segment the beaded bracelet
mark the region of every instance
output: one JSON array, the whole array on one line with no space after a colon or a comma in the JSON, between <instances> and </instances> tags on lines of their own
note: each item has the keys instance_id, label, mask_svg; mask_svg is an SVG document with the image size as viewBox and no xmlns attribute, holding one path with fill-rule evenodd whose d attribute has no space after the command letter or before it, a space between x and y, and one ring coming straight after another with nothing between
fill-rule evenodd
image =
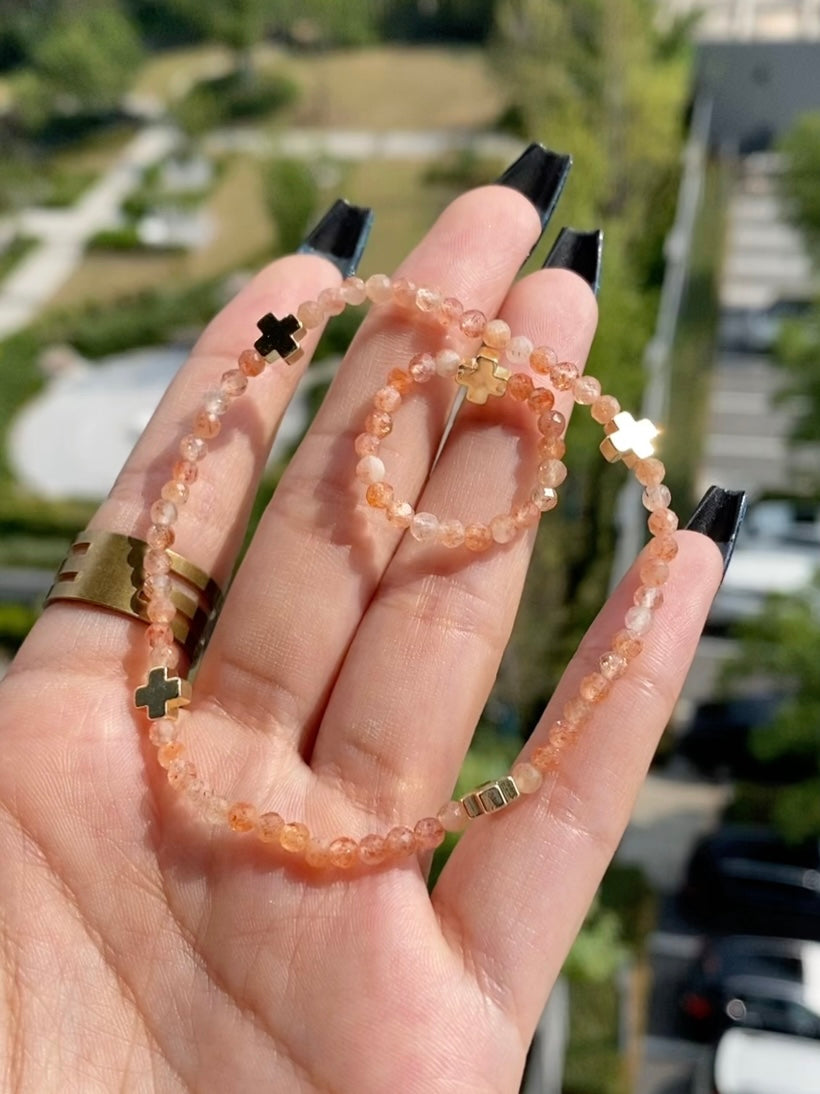
<instances>
[{"instance_id":1,"label":"beaded bracelet","mask_svg":"<svg viewBox=\"0 0 820 1094\"><path fill-rule=\"evenodd\" d=\"M240 833L250 833L313 866L348 869L356 865L373 866L437 847L448 831L460 831L474 818L504 809L519 798L534 793L615 682L641 650L677 550L674 532L678 525L660 461L652 456L652 440L658 432L649 420L635 421L612 396L602 394L600 382L522 336L513 337L506 322L463 308L459 301L405 280L375 274L366 281L352 276L280 319L270 313L258 321L261 336L238 356L238 366L224 373L218 388L205 393L160 497L151 505L143 593L147 606L148 677L135 691L135 705L146 710L150 725L148 736L171 786L179 790L205 820ZM600 451L609 462L623 461L641 483L651 539L642 553L640 581L633 603L594 672L586 675L549 730L547 741L505 775L443 805L436 815L358 839L343 835L326 841L311 834L305 824L263 811L244 801L231 801L208 786L186 754L177 714L191 699L191 683L175 673L179 659L173 631L176 608L170 597L171 550L175 537L174 528L212 439L220 433L222 416L270 361L281 359L292 365L302 354L299 344L306 332L366 299L376 304L419 310L448 330L481 342L478 350L467 358L451 348L413 355L406 370L394 368L373 398L373 407L355 441L356 474L366 487L366 503L419 541L478 552L507 542L558 503L556 489L564 479L564 416L554 408L555 392L570 393L576 404L588 406L593 419L605 427ZM415 384L424 384L437 374L465 387L467 400L480 404L505 396L527 405L535 417L539 434L536 482L528 498L485 523L462 524L459 520L415 512L408 502L396 499L378 452L382 439L392 431L394 413ZM527 366L550 386L536 385L528 372L511 372L509 366Z\"/></svg>"}]
</instances>

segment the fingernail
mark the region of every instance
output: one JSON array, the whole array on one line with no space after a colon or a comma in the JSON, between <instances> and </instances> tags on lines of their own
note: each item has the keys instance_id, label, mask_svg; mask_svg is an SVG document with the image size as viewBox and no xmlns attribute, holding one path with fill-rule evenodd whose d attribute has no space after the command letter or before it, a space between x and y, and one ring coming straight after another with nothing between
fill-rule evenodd
<instances>
[{"instance_id":1,"label":"fingernail","mask_svg":"<svg viewBox=\"0 0 820 1094\"><path fill-rule=\"evenodd\" d=\"M552 216L572 166L572 157L554 152L537 143L532 143L502 174L496 181L497 184L507 186L518 191L530 200L537 210L543 230Z\"/></svg>"},{"instance_id":2,"label":"fingernail","mask_svg":"<svg viewBox=\"0 0 820 1094\"><path fill-rule=\"evenodd\" d=\"M573 271L586 281L597 297L599 288L603 245L603 233L600 229L587 232L581 232L565 226L560 232L544 263L542 268L561 268Z\"/></svg>"},{"instance_id":3,"label":"fingernail","mask_svg":"<svg viewBox=\"0 0 820 1094\"><path fill-rule=\"evenodd\" d=\"M686 525L687 529L704 534L718 545L724 560L724 575L732 557L738 534L746 515L747 507L747 496L745 491L726 490L717 486L710 486L696 507L689 521Z\"/></svg>"},{"instance_id":4,"label":"fingernail","mask_svg":"<svg viewBox=\"0 0 820 1094\"><path fill-rule=\"evenodd\" d=\"M327 212L298 248L298 253L316 254L328 259L338 268L344 277L353 274L357 269L370 234L373 221L373 212L370 208L353 205L342 199L338 199Z\"/></svg>"}]
</instances>

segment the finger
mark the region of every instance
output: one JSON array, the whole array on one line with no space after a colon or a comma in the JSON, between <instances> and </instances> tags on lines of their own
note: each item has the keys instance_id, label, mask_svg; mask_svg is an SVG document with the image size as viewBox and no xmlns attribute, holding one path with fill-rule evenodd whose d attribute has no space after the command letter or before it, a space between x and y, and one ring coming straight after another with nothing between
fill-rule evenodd
<instances>
[{"instance_id":1,"label":"finger","mask_svg":"<svg viewBox=\"0 0 820 1094\"><path fill-rule=\"evenodd\" d=\"M238 575L199 675L201 693L210 693L247 724L275 729L281 739L307 750L348 647L401 534L361 503L362 489L355 477L354 438L363 431L370 401L396 364L405 366L414 351L441 347L442 323L389 305L377 308L366 319L339 370L321 410L281 480ZM419 285L432 285L492 315L538 235L540 221L531 202L508 187L493 186L465 194L449 206L397 273ZM451 386L430 384L431 399L408 398L397 428L408 493L415 497L426 477L452 400ZM393 434L383 442L382 452L395 448Z\"/></svg>"},{"instance_id":2,"label":"finger","mask_svg":"<svg viewBox=\"0 0 820 1094\"><path fill-rule=\"evenodd\" d=\"M256 320L271 310L281 316L293 311L301 300L313 297L340 280L338 265L358 256L369 231L371 212L338 201L306 240L311 253L294 255L273 263L254 278L208 326L170 386L103 504L91 520L90 527L144 538L150 520L147 513L181 456L180 440L192 431L192 423L206 392L219 389L223 373L237 369L240 356L259 336ZM209 442L209 455L192 466L197 478L177 522L174 549L209 574L224 588L243 538L252 499L278 425L319 338L318 328L303 340L304 357L293 366L277 358L257 376L253 365L247 391L230 409L218 438ZM56 652L64 659L77 649L84 662L91 658L97 667L121 668L125 644L137 623L88 605L57 603L47 609L15 664L19 669L44 657L53 666ZM82 629L82 643L64 641L78 627Z\"/></svg>"},{"instance_id":3,"label":"finger","mask_svg":"<svg viewBox=\"0 0 820 1094\"><path fill-rule=\"evenodd\" d=\"M475 555L464 547L448 552L440 546L424 547L407 536L389 567L356 636L334 690L314 751L313 769L335 774L366 796L370 806L391 813L400 802L406 823L447 800L505 649L518 606L535 533L530 527L505 544ZM475 408L465 403L418 506L425 512L485 523L528 497L535 483L537 431L532 410L508 396ZM589 285L566 271L542 270L514 286L501 312L512 328L539 345L553 346L561 361L584 362L593 336L598 309ZM556 407L569 416L572 397L561 392Z\"/></svg>"},{"instance_id":4,"label":"finger","mask_svg":"<svg viewBox=\"0 0 820 1094\"><path fill-rule=\"evenodd\" d=\"M601 704L596 705L580 737L566 750L554 776L533 795L495 817L485 818L465 833L442 874L434 893L434 901L443 929L481 981L519 1021L523 1032L532 1031L556 976L578 930L601 877L618 844L659 736L666 726L692 660L702 627L722 575L722 560L716 547L700 534L678 533L680 550L643 649ZM585 675L597 669L599 659L623 621L639 581L636 564L601 611L568 668L525 753L544 741L547 731Z\"/></svg>"}]
</instances>

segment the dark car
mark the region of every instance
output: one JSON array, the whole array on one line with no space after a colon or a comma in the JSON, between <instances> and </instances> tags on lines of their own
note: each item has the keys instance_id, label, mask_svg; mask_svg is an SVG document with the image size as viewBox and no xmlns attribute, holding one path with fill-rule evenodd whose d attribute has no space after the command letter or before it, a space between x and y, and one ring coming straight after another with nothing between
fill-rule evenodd
<instances>
[{"instance_id":1,"label":"dark car","mask_svg":"<svg viewBox=\"0 0 820 1094\"><path fill-rule=\"evenodd\" d=\"M820 844L815 840L792 845L767 828L728 825L701 840L696 846L691 857L682 894L684 908L698 920L725 930L820 940Z\"/></svg>"},{"instance_id":2,"label":"dark car","mask_svg":"<svg viewBox=\"0 0 820 1094\"><path fill-rule=\"evenodd\" d=\"M702 773L714 777L728 777L775 783L797 781L805 777L806 758L793 752L763 760L755 754L752 738L755 731L768 732L762 728L772 721L786 700L785 695L767 692L758 694L702 703L696 706L690 723L677 741L677 752Z\"/></svg>"},{"instance_id":3,"label":"dark car","mask_svg":"<svg viewBox=\"0 0 820 1094\"><path fill-rule=\"evenodd\" d=\"M791 939L738 935L708 939L692 967L679 999L680 1009L688 1034L698 1040L710 1041L716 1039L725 1028L736 1025L820 1038L820 943Z\"/></svg>"}]
</instances>

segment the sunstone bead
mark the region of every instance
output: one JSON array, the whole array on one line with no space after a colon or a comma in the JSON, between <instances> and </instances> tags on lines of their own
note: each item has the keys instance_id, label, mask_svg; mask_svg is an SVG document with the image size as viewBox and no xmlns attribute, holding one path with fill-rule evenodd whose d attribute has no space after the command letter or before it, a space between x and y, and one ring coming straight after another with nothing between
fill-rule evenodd
<instances>
[{"instance_id":1,"label":"sunstone bead","mask_svg":"<svg viewBox=\"0 0 820 1094\"><path fill-rule=\"evenodd\" d=\"M484 343L491 348L498 349L504 349L507 345L511 336L511 331L509 326L504 320L498 319L492 319L486 323L483 334Z\"/></svg>"},{"instance_id":2,"label":"sunstone bead","mask_svg":"<svg viewBox=\"0 0 820 1094\"><path fill-rule=\"evenodd\" d=\"M532 390L527 400L529 408L537 415L541 414L552 409L554 405L555 399L553 392L549 389L541 387L537 387Z\"/></svg>"},{"instance_id":3,"label":"sunstone bead","mask_svg":"<svg viewBox=\"0 0 820 1094\"><path fill-rule=\"evenodd\" d=\"M368 834L359 841L358 850L358 857L361 862L366 865L371 866L377 865L384 861L387 856L387 852L383 837L377 834Z\"/></svg>"},{"instance_id":4,"label":"sunstone bead","mask_svg":"<svg viewBox=\"0 0 820 1094\"><path fill-rule=\"evenodd\" d=\"M557 363L557 354L549 347L541 345L533 349L530 355L530 367L537 373L541 375L548 375L551 367Z\"/></svg>"},{"instance_id":5,"label":"sunstone bead","mask_svg":"<svg viewBox=\"0 0 820 1094\"><path fill-rule=\"evenodd\" d=\"M505 544L511 541L515 536L518 530L515 520L510 514L503 514L495 517L491 520L489 526L492 537L495 543L501 544Z\"/></svg>"},{"instance_id":6,"label":"sunstone bead","mask_svg":"<svg viewBox=\"0 0 820 1094\"><path fill-rule=\"evenodd\" d=\"M659 509L668 508L671 498L671 493L668 487L663 484L659 485L646 487L643 492L642 499L642 503L648 510L652 511Z\"/></svg>"},{"instance_id":7,"label":"sunstone bead","mask_svg":"<svg viewBox=\"0 0 820 1094\"><path fill-rule=\"evenodd\" d=\"M650 630L652 623L652 612L649 608L634 606L626 612L624 619L625 628L630 635L639 638L646 634Z\"/></svg>"},{"instance_id":8,"label":"sunstone bead","mask_svg":"<svg viewBox=\"0 0 820 1094\"><path fill-rule=\"evenodd\" d=\"M408 371L410 375L416 383L427 383L436 373L436 369L435 360L431 354L427 353L420 353L413 356L410 361L408 367Z\"/></svg>"},{"instance_id":9,"label":"sunstone bead","mask_svg":"<svg viewBox=\"0 0 820 1094\"><path fill-rule=\"evenodd\" d=\"M296 313L296 317L303 327L308 330L317 328L324 321L324 310L315 300L302 302L297 309Z\"/></svg>"},{"instance_id":10,"label":"sunstone bead","mask_svg":"<svg viewBox=\"0 0 820 1094\"><path fill-rule=\"evenodd\" d=\"M532 491L530 499L538 508L542 512L546 512L555 508L558 502L558 497L557 492L554 488L538 484Z\"/></svg>"},{"instance_id":11,"label":"sunstone bead","mask_svg":"<svg viewBox=\"0 0 820 1094\"><path fill-rule=\"evenodd\" d=\"M240 370L248 377L254 377L260 375L264 369L267 361L254 349L246 349L239 355L238 362Z\"/></svg>"},{"instance_id":12,"label":"sunstone bead","mask_svg":"<svg viewBox=\"0 0 820 1094\"><path fill-rule=\"evenodd\" d=\"M256 834L261 842L270 843L278 843L279 839L279 833L284 825L284 820L278 813L270 811L261 814L258 818L256 826Z\"/></svg>"},{"instance_id":13,"label":"sunstone bead","mask_svg":"<svg viewBox=\"0 0 820 1094\"><path fill-rule=\"evenodd\" d=\"M345 309L346 303L337 287L329 287L322 290L318 295L317 302L327 316L335 317L341 314Z\"/></svg>"},{"instance_id":14,"label":"sunstone bead","mask_svg":"<svg viewBox=\"0 0 820 1094\"><path fill-rule=\"evenodd\" d=\"M678 527L678 517L673 511L666 507L654 508L648 519L648 527L650 532L654 535L667 535L673 533Z\"/></svg>"},{"instance_id":15,"label":"sunstone bead","mask_svg":"<svg viewBox=\"0 0 820 1094\"><path fill-rule=\"evenodd\" d=\"M349 837L342 836L335 839L329 844L329 851L330 861L333 866L343 869L350 869L357 861L357 842Z\"/></svg>"},{"instance_id":16,"label":"sunstone bead","mask_svg":"<svg viewBox=\"0 0 820 1094\"><path fill-rule=\"evenodd\" d=\"M448 802L440 808L437 814L437 819L445 830L449 832L458 832L463 830L467 825L469 819L465 810L461 802L453 800Z\"/></svg>"},{"instance_id":17,"label":"sunstone bead","mask_svg":"<svg viewBox=\"0 0 820 1094\"><path fill-rule=\"evenodd\" d=\"M480 522L474 522L465 526L464 535L464 544L467 549L477 553L485 551L493 544L493 535L488 525Z\"/></svg>"},{"instance_id":18,"label":"sunstone bead","mask_svg":"<svg viewBox=\"0 0 820 1094\"><path fill-rule=\"evenodd\" d=\"M387 385L378 389L373 398L373 405L375 409L386 412L391 414L399 408L402 398L399 390L391 385Z\"/></svg>"},{"instance_id":19,"label":"sunstone bead","mask_svg":"<svg viewBox=\"0 0 820 1094\"><path fill-rule=\"evenodd\" d=\"M298 822L284 823L278 834L279 843L282 849L292 854L301 854L304 850L310 837L309 831L306 825Z\"/></svg>"},{"instance_id":20,"label":"sunstone bead","mask_svg":"<svg viewBox=\"0 0 820 1094\"><path fill-rule=\"evenodd\" d=\"M666 562L659 559L649 558L642 562L639 569L639 575L642 582L647 586L661 586L668 580L670 572L669 567Z\"/></svg>"},{"instance_id":21,"label":"sunstone bead","mask_svg":"<svg viewBox=\"0 0 820 1094\"><path fill-rule=\"evenodd\" d=\"M606 395L601 395L592 403L590 412L593 419L600 424L605 424L612 420L620 411L621 407L617 399L612 396Z\"/></svg>"},{"instance_id":22,"label":"sunstone bead","mask_svg":"<svg viewBox=\"0 0 820 1094\"><path fill-rule=\"evenodd\" d=\"M549 374L550 381L555 389L561 391L567 391L571 389L578 377L578 369L576 365L570 362L559 362L550 367Z\"/></svg>"},{"instance_id":23,"label":"sunstone bead","mask_svg":"<svg viewBox=\"0 0 820 1094\"><path fill-rule=\"evenodd\" d=\"M532 763L523 761L516 764L512 769L511 773L516 785L522 794L530 794L536 792L543 783L543 777L541 771Z\"/></svg>"},{"instance_id":24,"label":"sunstone bead","mask_svg":"<svg viewBox=\"0 0 820 1094\"><path fill-rule=\"evenodd\" d=\"M346 277L342 283L339 290L341 297L345 303L356 306L362 304L365 300L367 296L365 282L360 278L354 275Z\"/></svg>"},{"instance_id":25,"label":"sunstone bead","mask_svg":"<svg viewBox=\"0 0 820 1094\"><path fill-rule=\"evenodd\" d=\"M505 349L505 356L510 363L516 366L524 366L528 363L530 355L534 349L530 339L522 335L517 335L509 339Z\"/></svg>"},{"instance_id":26,"label":"sunstone bead","mask_svg":"<svg viewBox=\"0 0 820 1094\"><path fill-rule=\"evenodd\" d=\"M406 501L394 501L388 505L386 514L388 522L395 527L405 529L409 527L414 515L414 508Z\"/></svg>"},{"instance_id":27,"label":"sunstone bead","mask_svg":"<svg viewBox=\"0 0 820 1094\"><path fill-rule=\"evenodd\" d=\"M356 464L355 474L358 479L363 482L369 484L383 481L385 477L386 471L383 461L374 455L369 455L364 457Z\"/></svg>"},{"instance_id":28,"label":"sunstone bead","mask_svg":"<svg viewBox=\"0 0 820 1094\"><path fill-rule=\"evenodd\" d=\"M448 548L455 548L464 544L465 532L464 526L462 522L456 519L447 519L440 522L439 529L438 539L441 544Z\"/></svg>"},{"instance_id":29,"label":"sunstone bead","mask_svg":"<svg viewBox=\"0 0 820 1094\"><path fill-rule=\"evenodd\" d=\"M439 522L437 517L431 513L423 512L417 512L413 517L410 524L410 534L419 542L432 542L437 538L439 530Z\"/></svg>"},{"instance_id":30,"label":"sunstone bead","mask_svg":"<svg viewBox=\"0 0 820 1094\"><path fill-rule=\"evenodd\" d=\"M465 336L469 338L477 338L482 336L485 326L487 322L486 317L481 311L474 309L463 312L459 324L460 329Z\"/></svg>"},{"instance_id":31,"label":"sunstone bead","mask_svg":"<svg viewBox=\"0 0 820 1094\"><path fill-rule=\"evenodd\" d=\"M601 385L599 380L592 376L582 375L577 378L573 384L572 391L575 402L581 405L592 405L601 396Z\"/></svg>"},{"instance_id":32,"label":"sunstone bead","mask_svg":"<svg viewBox=\"0 0 820 1094\"><path fill-rule=\"evenodd\" d=\"M368 504L374 508L386 509L393 500L394 489L390 484L383 482L377 482L368 485L365 496Z\"/></svg>"},{"instance_id":33,"label":"sunstone bead","mask_svg":"<svg viewBox=\"0 0 820 1094\"><path fill-rule=\"evenodd\" d=\"M373 410L367 417L365 421L365 431L377 437L383 438L391 432L393 427L393 420L390 414L384 411L378 410Z\"/></svg>"},{"instance_id":34,"label":"sunstone bead","mask_svg":"<svg viewBox=\"0 0 820 1094\"><path fill-rule=\"evenodd\" d=\"M609 680L614 680L620 677L626 670L628 666L626 659L619 654L613 651L608 651L599 658L599 669L602 675Z\"/></svg>"},{"instance_id":35,"label":"sunstone bead","mask_svg":"<svg viewBox=\"0 0 820 1094\"><path fill-rule=\"evenodd\" d=\"M413 282L406 278L400 278L393 281L392 286L392 290L393 298L397 304L403 307L410 307L415 305L416 297L417 287Z\"/></svg>"},{"instance_id":36,"label":"sunstone bead","mask_svg":"<svg viewBox=\"0 0 820 1094\"><path fill-rule=\"evenodd\" d=\"M512 375L507 384L507 393L513 400L523 402L528 400L533 391L533 383L531 378L527 373L517 372Z\"/></svg>"},{"instance_id":37,"label":"sunstone bead","mask_svg":"<svg viewBox=\"0 0 820 1094\"><path fill-rule=\"evenodd\" d=\"M229 807L227 817L229 827L234 831L244 833L253 831L258 821L258 815L255 806L248 802L239 801L234 803Z\"/></svg>"},{"instance_id":38,"label":"sunstone bead","mask_svg":"<svg viewBox=\"0 0 820 1094\"><path fill-rule=\"evenodd\" d=\"M413 830L405 826L396 826L389 831L385 838L385 846L389 854L393 857L406 857L414 853L416 849L416 838Z\"/></svg>"},{"instance_id":39,"label":"sunstone bead","mask_svg":"<svg viewBox=\"0 0 820 1094\"><path fill-rule=\"evenodd\" d=\"M324 868L331 865L331 860L329 847L322 841L312 836L306 845L304 853L305 862L310 866L319 869Z\"/></svg>"},{"instance_id":40,"label":"sunstone bead","mask_svg":"<svg viewBox=\"0 0 820 1094\"><path fill-rule=\"evenodd\" d=\"M391 280L388 276L381 274L374 274L368 278L365 284L365 289L368 297L372 302L377 304L386 302L392 298L392 284Z\"/></svg>"},{"instance_id":41,"label":"sunstone bead","mask_svg":"<svg viewBox=\"0 0 820 1094\"><path fill-rule=\"evenodd\" d=\"M458 326L464 309L460 301L453 297L448 297L442 300L439 310L439 316L440 320L444 325L451 326Z\"/></svg>"},{"instance_id":42,"label":"sunstone bead","mask_svg":"<svg viewBox=\"0 0 820 1094\"><path fill-rule=\"evenodd\" d=\"M430 288L422 287L417 290L416 295L416 305L419 310L423 312L432 312L437 310L443 302L443 295L438 291Z\"/></svg>"},{"instance_id":43,"label":"sunstone bead","mask_svg":"<svg viewBox=\"0 0 820 1094\"><path fill-rule=\"evenodd\" d=\"M647 584L638 587L633 597L633 602L636 606L656 609L662 606L663 602L663 594L659 586Z\"/></svg>"},{"instance_id":44,"label":"sunstone bead","mask_svg":"<svg viewBox=\"0 0 820 1094\"><path fill-rule=\"evenodd\" d=\"M439 846L444 841L445 831L440 821L434 817L427 817L419 820L414 827L414 833L419 850L431 850Z\"/></svg>"},{"instance_id":45,"label":"sunstone bead","mask_svg":"<svg viewBox=\"0 0 820 1094\"><path fill-rule=\"evenodd\" d=\"M452 377L456 375L462 359L460 354L451 348L446 347L437 352L435 358L435 366L437 374L444 377Z\"/></svg>"}]
</instances>

